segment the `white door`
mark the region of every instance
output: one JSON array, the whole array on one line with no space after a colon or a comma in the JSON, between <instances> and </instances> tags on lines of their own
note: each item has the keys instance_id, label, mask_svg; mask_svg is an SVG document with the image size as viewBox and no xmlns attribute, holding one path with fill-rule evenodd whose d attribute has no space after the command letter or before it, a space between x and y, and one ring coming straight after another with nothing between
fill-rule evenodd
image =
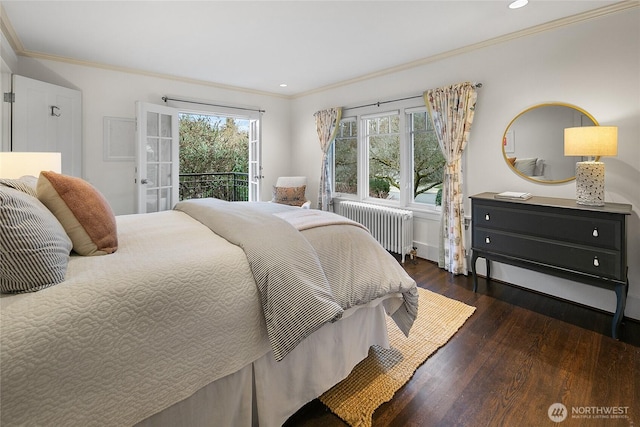
<instances>
[{"instance_id":1,"label":"white door","mask_svg":"<svg viewBox=\"0 0 640 427\"><path fill-rule=\"evenodd\" d=\"M13 84L14 102L12 106L12 124L11 151L24 152L60 152L62 160L62 173L78 177L82 177L82 104L80 91L47 83L17 75L13 75Z\"/></svg>"},{"instance_id":2,"label":"white door","mask_svg":"<svg viewBox=\"0 0 640 427\"><path fill-rule=\"evenodd\" d=\"M141 102L136 102L137 116L137 156L136 181L138 213L144 213L155 212L172 209L178 201L179 195L179 133L178 110L174 108Z\"/></svg>"},{"instance_id":3,"label":"white door","mask_svg":"<svg viewBox=\"0 0 640 427\"><path fill-rule=\"evenodd\" d=\"M11 127L11 105L8 100L0 100L0 136L1 140L0 147L0 151L11 151L10 131ZM10 95L12 91L11 88L11 70L2 58L0 58L0 93Z\"/></svg>"},{"instance_id":4,"label":"white door","mask_svg":"<svg viewBox=\"0 0 640 427\"><path fill-rule=\"evenodd\" d=\"M252 119L249 123L249 169L248 173L249 187L249 192L248 197L249 201L260 201L260 183L262 178L260 132L260 120Z\"/></svg>"}]
</instances>

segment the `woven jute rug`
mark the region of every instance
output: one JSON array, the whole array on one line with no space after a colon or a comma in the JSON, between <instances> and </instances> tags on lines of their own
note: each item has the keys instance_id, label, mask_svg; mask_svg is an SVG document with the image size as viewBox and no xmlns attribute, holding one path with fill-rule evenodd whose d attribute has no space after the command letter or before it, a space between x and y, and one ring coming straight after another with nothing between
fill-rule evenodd
<instances>
[{"instance_id":1,"label":"woven jute rug","mask_svg":"<svg viewBox=\"0 0 640 427\"><path fill-rule=\"evenodd\" d=\"M355 427L371 427L373 413L381 404L390 400L398 389L408 382L418 367L431 355L451 338L474 312L476 308L419 287L419 308L417 318L407 339L388 316L387 325L390 341L390 349L385 349L378 346L372 346L367 357L356 366L347 378L320 396L320 400L335 414L348 424Z\"/></svg>"}]
</instances>

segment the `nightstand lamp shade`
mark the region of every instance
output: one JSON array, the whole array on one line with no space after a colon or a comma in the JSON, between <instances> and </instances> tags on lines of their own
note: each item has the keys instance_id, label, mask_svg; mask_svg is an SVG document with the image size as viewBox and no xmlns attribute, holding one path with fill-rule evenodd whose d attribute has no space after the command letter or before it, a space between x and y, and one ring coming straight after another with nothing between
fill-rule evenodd
<instances>
[{"instance_id":1,"label":"nightstand lamp shade","mask_svg":"<svg viewBox=\"0 0 640 427\"><path fill-rule=\"evenodd\" d=\"M605 170L604 163L597 161L600 156L617 156L617 127L603 126L570 127L564 130L564 156L581 156L594 157L593 161L582 161L576 163L576 200L578 204L594 206L604 206L604 176Z\"/></svg>"},{"instance_id":2,"label":"nightstand lamp shade","mask_svg":"<svg viewBox=\"0 0 640 427\"><path fill-rule=\"evenodd\" d=\"M0 178L17 179L25 175L38 177L41 171L53 171L59 173L61 172L61 153L47 152L0 152Z\"/></svg>"}]
</instances>

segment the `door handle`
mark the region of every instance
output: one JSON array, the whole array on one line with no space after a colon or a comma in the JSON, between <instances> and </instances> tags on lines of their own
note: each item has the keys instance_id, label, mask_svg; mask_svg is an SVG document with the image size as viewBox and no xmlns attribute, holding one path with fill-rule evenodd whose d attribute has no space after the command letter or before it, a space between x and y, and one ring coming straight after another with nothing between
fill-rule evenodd
<instances>
[{"instance_id":1,"label":"door handle","mask_svg":"<svg viewBox=\"0 0 640 427\"><path fill-rule=\"evenodd\" d=\"M148 179L144 178L140 180L140 183L143 184L148 184Z\"/></svg>"}]
</instances>

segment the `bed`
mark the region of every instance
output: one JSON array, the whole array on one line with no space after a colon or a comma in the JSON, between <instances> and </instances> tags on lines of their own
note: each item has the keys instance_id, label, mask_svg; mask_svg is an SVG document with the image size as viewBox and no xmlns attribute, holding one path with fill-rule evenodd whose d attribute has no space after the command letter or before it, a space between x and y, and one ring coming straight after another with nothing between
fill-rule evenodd
<instances>
[{"instance_id":1,"label":"bed","mask_svg":"<svg viewBox=\"0 0 640 427\"><path fill-rule=\"evenodd\" d=\"M39 425L170 426L181 425L278 426L305 404L347 376L353 367L366 356L370 345L388 345L385 318L389 314L407 334L417 313L417 292L415 283L394 259L360 226L334 214L269 203L226 202L214 199L181 201L172 211L114 217L117 230L117 250L98 256L69 255L63 281L33 292L4 293L0 298L1 425ZM0 209L10 197L34 197L0 186ZM0 241L5 256L10 243L5 236Z\"/></svg>"}]
</instances>

